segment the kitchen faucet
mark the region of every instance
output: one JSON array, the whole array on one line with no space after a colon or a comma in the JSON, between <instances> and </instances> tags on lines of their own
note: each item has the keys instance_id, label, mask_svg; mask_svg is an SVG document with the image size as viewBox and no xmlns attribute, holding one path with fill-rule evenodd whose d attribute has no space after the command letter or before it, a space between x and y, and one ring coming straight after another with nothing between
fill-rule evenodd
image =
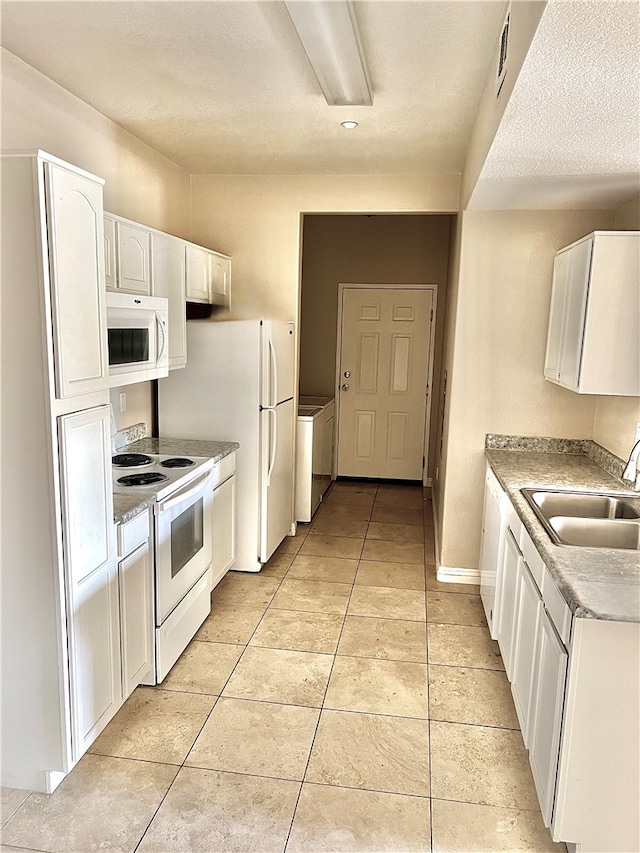
<instances>
[{"instance_id":1,"label":"kitchen faucet","mask_svg":"<svg viewBox=\"0 0 640 853\"><path fill-rule=\"evenodd\" d=\"M638 470L638 462L640 455L640 438L633 447L626 466L622 475L622 479L623 481L633 485L636 490L640 490L640 470Z\"/></svg>"}]
</instances>

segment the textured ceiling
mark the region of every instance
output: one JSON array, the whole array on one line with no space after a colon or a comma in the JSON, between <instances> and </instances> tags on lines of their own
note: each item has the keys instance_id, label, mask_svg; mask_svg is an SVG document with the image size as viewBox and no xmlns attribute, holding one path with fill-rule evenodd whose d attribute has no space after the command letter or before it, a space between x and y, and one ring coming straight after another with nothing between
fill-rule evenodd
<instances>
[{"instance_id":1,"label":"textured ceiling","mask_svg":"<svg viewBox=\"0 0 640 853\"><path fill-rule=\"evenodd\" d=\"M471 207L532 208L613 207L638 193L640 161L640 4L635 0L590 0L549 0L472 197Z\"/></svg>"},{"instance_id":2,"label":"textured ceiling","mask_svg":"<svg viewBox=\"0 0 640 853\"><path fill-rule=\"evenodd\" d=\"M356 9L374 92L373 107L327 107L283 3L277 2L135 2L2 2L2 40L5 47L191 173L461 173L467 144L505 5L504 1L444 2L440 0L357 0ZM356 131L345 131L339 123L349 117L360 122Z\"/></svg>"}]
</instances>

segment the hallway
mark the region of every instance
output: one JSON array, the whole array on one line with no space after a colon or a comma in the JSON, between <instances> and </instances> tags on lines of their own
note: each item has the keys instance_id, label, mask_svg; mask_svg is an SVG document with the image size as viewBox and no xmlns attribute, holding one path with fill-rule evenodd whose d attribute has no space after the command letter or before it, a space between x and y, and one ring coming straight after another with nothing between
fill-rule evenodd
<instances>
[{"instance_id":1,"label":"hallway","mask_svg":"<svg viewBox=\"0 0 640 853\"><path fill-rule=\"evenodd\" d=\"M435 576L432 511L420 488L337 482L311 524L299 526L296 538L287 538L260 575L230 573L213 592L213 611L162 686L138 688L53 796L3 790L3 850L82 851L99 850L224 853L231 851L330 852L485 851L562 851L543 826L527 758L497 645L489 637L477 587L439 583Z\"/></svg>"}]
</instances>

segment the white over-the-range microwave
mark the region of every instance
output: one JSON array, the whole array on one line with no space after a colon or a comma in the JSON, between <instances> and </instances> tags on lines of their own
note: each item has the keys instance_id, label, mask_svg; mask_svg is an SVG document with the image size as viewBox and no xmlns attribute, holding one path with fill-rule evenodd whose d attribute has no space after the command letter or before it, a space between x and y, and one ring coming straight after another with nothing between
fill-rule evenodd
<instances>
[{"instance_id":1,"label":"white over-the-range microwave","mask_svg":"<svg viewBox=\"0 0 640 853\"><path fill-rule=\"evenodd\" d=\"M138 296L124 293L106 292L107 313L109 380L110 387L141 382L168 376L168 300L163 297Z\"/></svg>"}]
</instances>

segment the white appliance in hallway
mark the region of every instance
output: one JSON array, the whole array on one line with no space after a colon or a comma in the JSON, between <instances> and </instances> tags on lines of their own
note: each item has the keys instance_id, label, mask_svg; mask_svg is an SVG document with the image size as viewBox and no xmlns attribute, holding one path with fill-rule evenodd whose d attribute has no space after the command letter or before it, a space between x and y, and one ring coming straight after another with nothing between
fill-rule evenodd
<instances>
[{"instance_id":1,"label":"white appliance in hallway","mask_svg":"<svg viewBox=\"0 0 640 853\"><path fill-rule=\"evenodd\" d=\"M240 445L237 458L237 502L236 557L232 570L258 572L293 526L293 471L295 335L293 322L258 320L220 322L190 321L187 325L188 366L159 382L159 429L161 437L238 441Z\"/></svg>"}]
</instances>

